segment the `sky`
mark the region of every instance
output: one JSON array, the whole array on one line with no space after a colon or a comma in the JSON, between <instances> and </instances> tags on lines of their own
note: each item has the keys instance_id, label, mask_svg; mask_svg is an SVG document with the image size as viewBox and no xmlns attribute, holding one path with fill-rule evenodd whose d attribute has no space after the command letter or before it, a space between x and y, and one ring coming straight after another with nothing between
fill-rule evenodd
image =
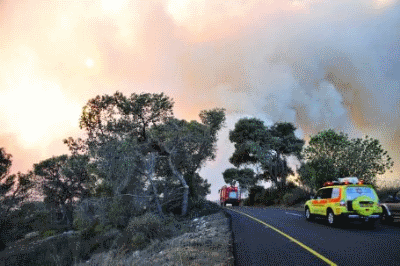
<instances>
[{"instance_id":1,"label":"sky","mask_svg":"<svg viewBox=\"0 0 400 266\"><path fill-rule=\"evenodd\" d=\"M209 200L217 200L219 188L224 185L222 172L231 166L228 160L234 149L227 136L241 117L258 117L268 125L278 121L293 122L298 129L296 134L306 140L321 130L330 128L347 133L351 137L371 136L378 139L394 160L395 168L386 178L398 178L400 151L400 2L395 0L228 0L120 0L74 1L61 0L45 1L22 1L0 0L0 146L13 155L12 172L32 170L32 165L50 157L67 153L68 149L62 140L70 136L76 138L84 135L79 128L79 117L86 102L97 95L112 94L118 90L127 95L144 92L158 93L163 92L175 100L174 113L177 118L190 120L197 119L201 110L221 107L227 110L226 126L219 134L217 159L205 165L200 174L212 184Z\"/></svg>"}]
</instances>

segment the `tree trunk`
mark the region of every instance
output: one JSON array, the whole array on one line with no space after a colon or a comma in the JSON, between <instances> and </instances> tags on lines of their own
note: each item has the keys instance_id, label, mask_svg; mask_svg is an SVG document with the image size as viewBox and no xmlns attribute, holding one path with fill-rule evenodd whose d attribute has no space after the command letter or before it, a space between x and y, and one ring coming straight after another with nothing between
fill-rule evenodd
<instances>
[{"instance_id":1,"label":"tree trunk","mask_svg":"<svg viewBox=\"0 0 400 266\"><path fill-rule=\"evenodd\" d=\"M189 187L186 182L182 175L179 171L175 166L172 161L171 156L173 155L169 155L168 161L170 167L173 172L174 175L180 180L185 191L184 192L182 204L182 210L181 215L184 216L186 215L187 211L188 201Z\"/></svg>"},{"instance_id":2,"label":"tree trunk","mask_svg":"<svg viewBox=\"0 0 400 266\"><path fill-rule=\"evenodd\" d=\"M154 184L153 180L155 164L155 158L156 160L155 154L151 153L150 154L150 159L149 157L150 162L146 165L146 173L151 184L153 189L153 194L154 194L157 207L158 211L160 216L164 218L164 216L162 210L161 205L158 198L158 192L156 187Z\"/></svg>"},{"instance_id":3,"label":"tree trunk","mask_svg":"<svg viewBox=\"0 0 400 266\"><path fill-rule=\"evenodd\" d=\"M153 190L153 194L154 194L157 207L159 215L162 217L164 217L161 206L160 202L159 202L157 189L154 184L152 178L152 174L149 174L149 180L152 186Z\"/></svg>"}]
</instances>

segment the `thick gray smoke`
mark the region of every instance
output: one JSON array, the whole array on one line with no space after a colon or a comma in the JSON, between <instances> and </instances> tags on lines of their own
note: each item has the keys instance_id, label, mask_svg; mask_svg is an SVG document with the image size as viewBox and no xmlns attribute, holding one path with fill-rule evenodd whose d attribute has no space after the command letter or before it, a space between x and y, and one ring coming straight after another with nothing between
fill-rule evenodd
<instances>
[{"instance_id":1,"label":"thick gray smoke","mask_svg":"<svg viewBox=\"0 0 400 266\"><path fill-rule=\"evenodd\" d=\"M68 5L65 1L24 2L4 1L0 4L0 58L1 118L7 126L0 130L2 139L11 134L16 138L11 154L27 154L23 163L19 163L17 169L25 170L34 163L55 154L66 152L65 148L56 151L54 143L70 135L79 134L77 126L80 110L89 98L105 93L110 94L118 90L126 94L133 92L164 92L175 99L175 113L179 118L196 119L200 110L218 106L228 109L228 127L221 134L219 157L203 172L213 185L211 198L215 198L224 168L231 167L226 161L232 150L227 142L227 134L238 118L247 115L261 118L270 124L277 121L292 121L299 129L299 134L305 138L323 129L332 128L349 133L351 137L367 135L380 139L397 163L399 159L400 129L400 79L400 4L394 0L325 1L319 0L268 1L262 0L236 1L214 0L162 0L152 1L126 0L112 1L103 0L98 2L78 1ZM11 103L11 99L29 91L38 92L28 95L23 108L15 108L18 101ZM26 121L33 121L33 113L45 118L37 122L37 130L29 131ZM24 153L29 147L42 156L30 152ZM11 146L6 142L0 146Z\"/></svg>"}]
</instances>

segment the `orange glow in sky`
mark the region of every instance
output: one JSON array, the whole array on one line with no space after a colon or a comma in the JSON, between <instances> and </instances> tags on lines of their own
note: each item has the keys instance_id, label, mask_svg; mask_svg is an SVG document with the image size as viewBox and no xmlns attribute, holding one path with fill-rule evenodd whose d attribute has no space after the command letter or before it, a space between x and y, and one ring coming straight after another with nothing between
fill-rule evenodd
<instances>
[{"instance_id":1,"label":"orange glow in sky","mask_svg":"<svg viewBox=\"0 0 400 266\"><path fill-rule=\"evenodd\" d=\"M14 161L13 171L28 171L33 164L52 156L69 152L61 139L83 135L78 126L81 110L88 100L98 95L111 94L118 90L128 95L134 92L164 92L175 100L174 114L180 119L196 119L200 110L216 107L226 108L230 118L229 127L220 135L227 137L234 124L233 117L251 115L272 123L283 120L295 123L304 135L314 134L323 129L332 128L357 136L366 134L379 139L397 163L400 153L397 148L400 143L400 95L398 30L400 13L399 0L340 0L334 1L312 0L179 0L23 1L0 1L0 95L1 111L0 146L13 155ZM221 140L218 157L212 166L213 172L202 172L217 188L221 183L223 168L232 167L227 162L229 155L226 140Z\"/></svg>"}]
</instances>

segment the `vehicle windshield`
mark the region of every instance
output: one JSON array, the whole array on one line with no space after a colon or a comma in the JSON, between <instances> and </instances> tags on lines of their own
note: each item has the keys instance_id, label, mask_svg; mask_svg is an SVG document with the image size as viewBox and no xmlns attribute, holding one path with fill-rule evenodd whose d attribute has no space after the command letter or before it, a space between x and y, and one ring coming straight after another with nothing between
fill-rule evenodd
<instances>
[{"instance_id":1,"label":"vehicle windshield","mask_svg":"<svg viewBox=\"0 0 400 266\"><path fill-rule=\"evenodd\" d=\"M374 200L376 200L376 196L372 188L368 187L364 187L356 186L354 187L347 187L346 191L347 199L349 200L353 200L356 198L364 195L369 197Z\"/></svg>"},{"instance_id":2,"label":"vehicle windshield","mask_svg":"<svg viewBox=\"0 0 400 266\"><path fill-rule=\"evenodd\" d=\"M237 198L237 193L235 192L230 192L229 194L229 198Z\"/></svg>"}]
</instances>

